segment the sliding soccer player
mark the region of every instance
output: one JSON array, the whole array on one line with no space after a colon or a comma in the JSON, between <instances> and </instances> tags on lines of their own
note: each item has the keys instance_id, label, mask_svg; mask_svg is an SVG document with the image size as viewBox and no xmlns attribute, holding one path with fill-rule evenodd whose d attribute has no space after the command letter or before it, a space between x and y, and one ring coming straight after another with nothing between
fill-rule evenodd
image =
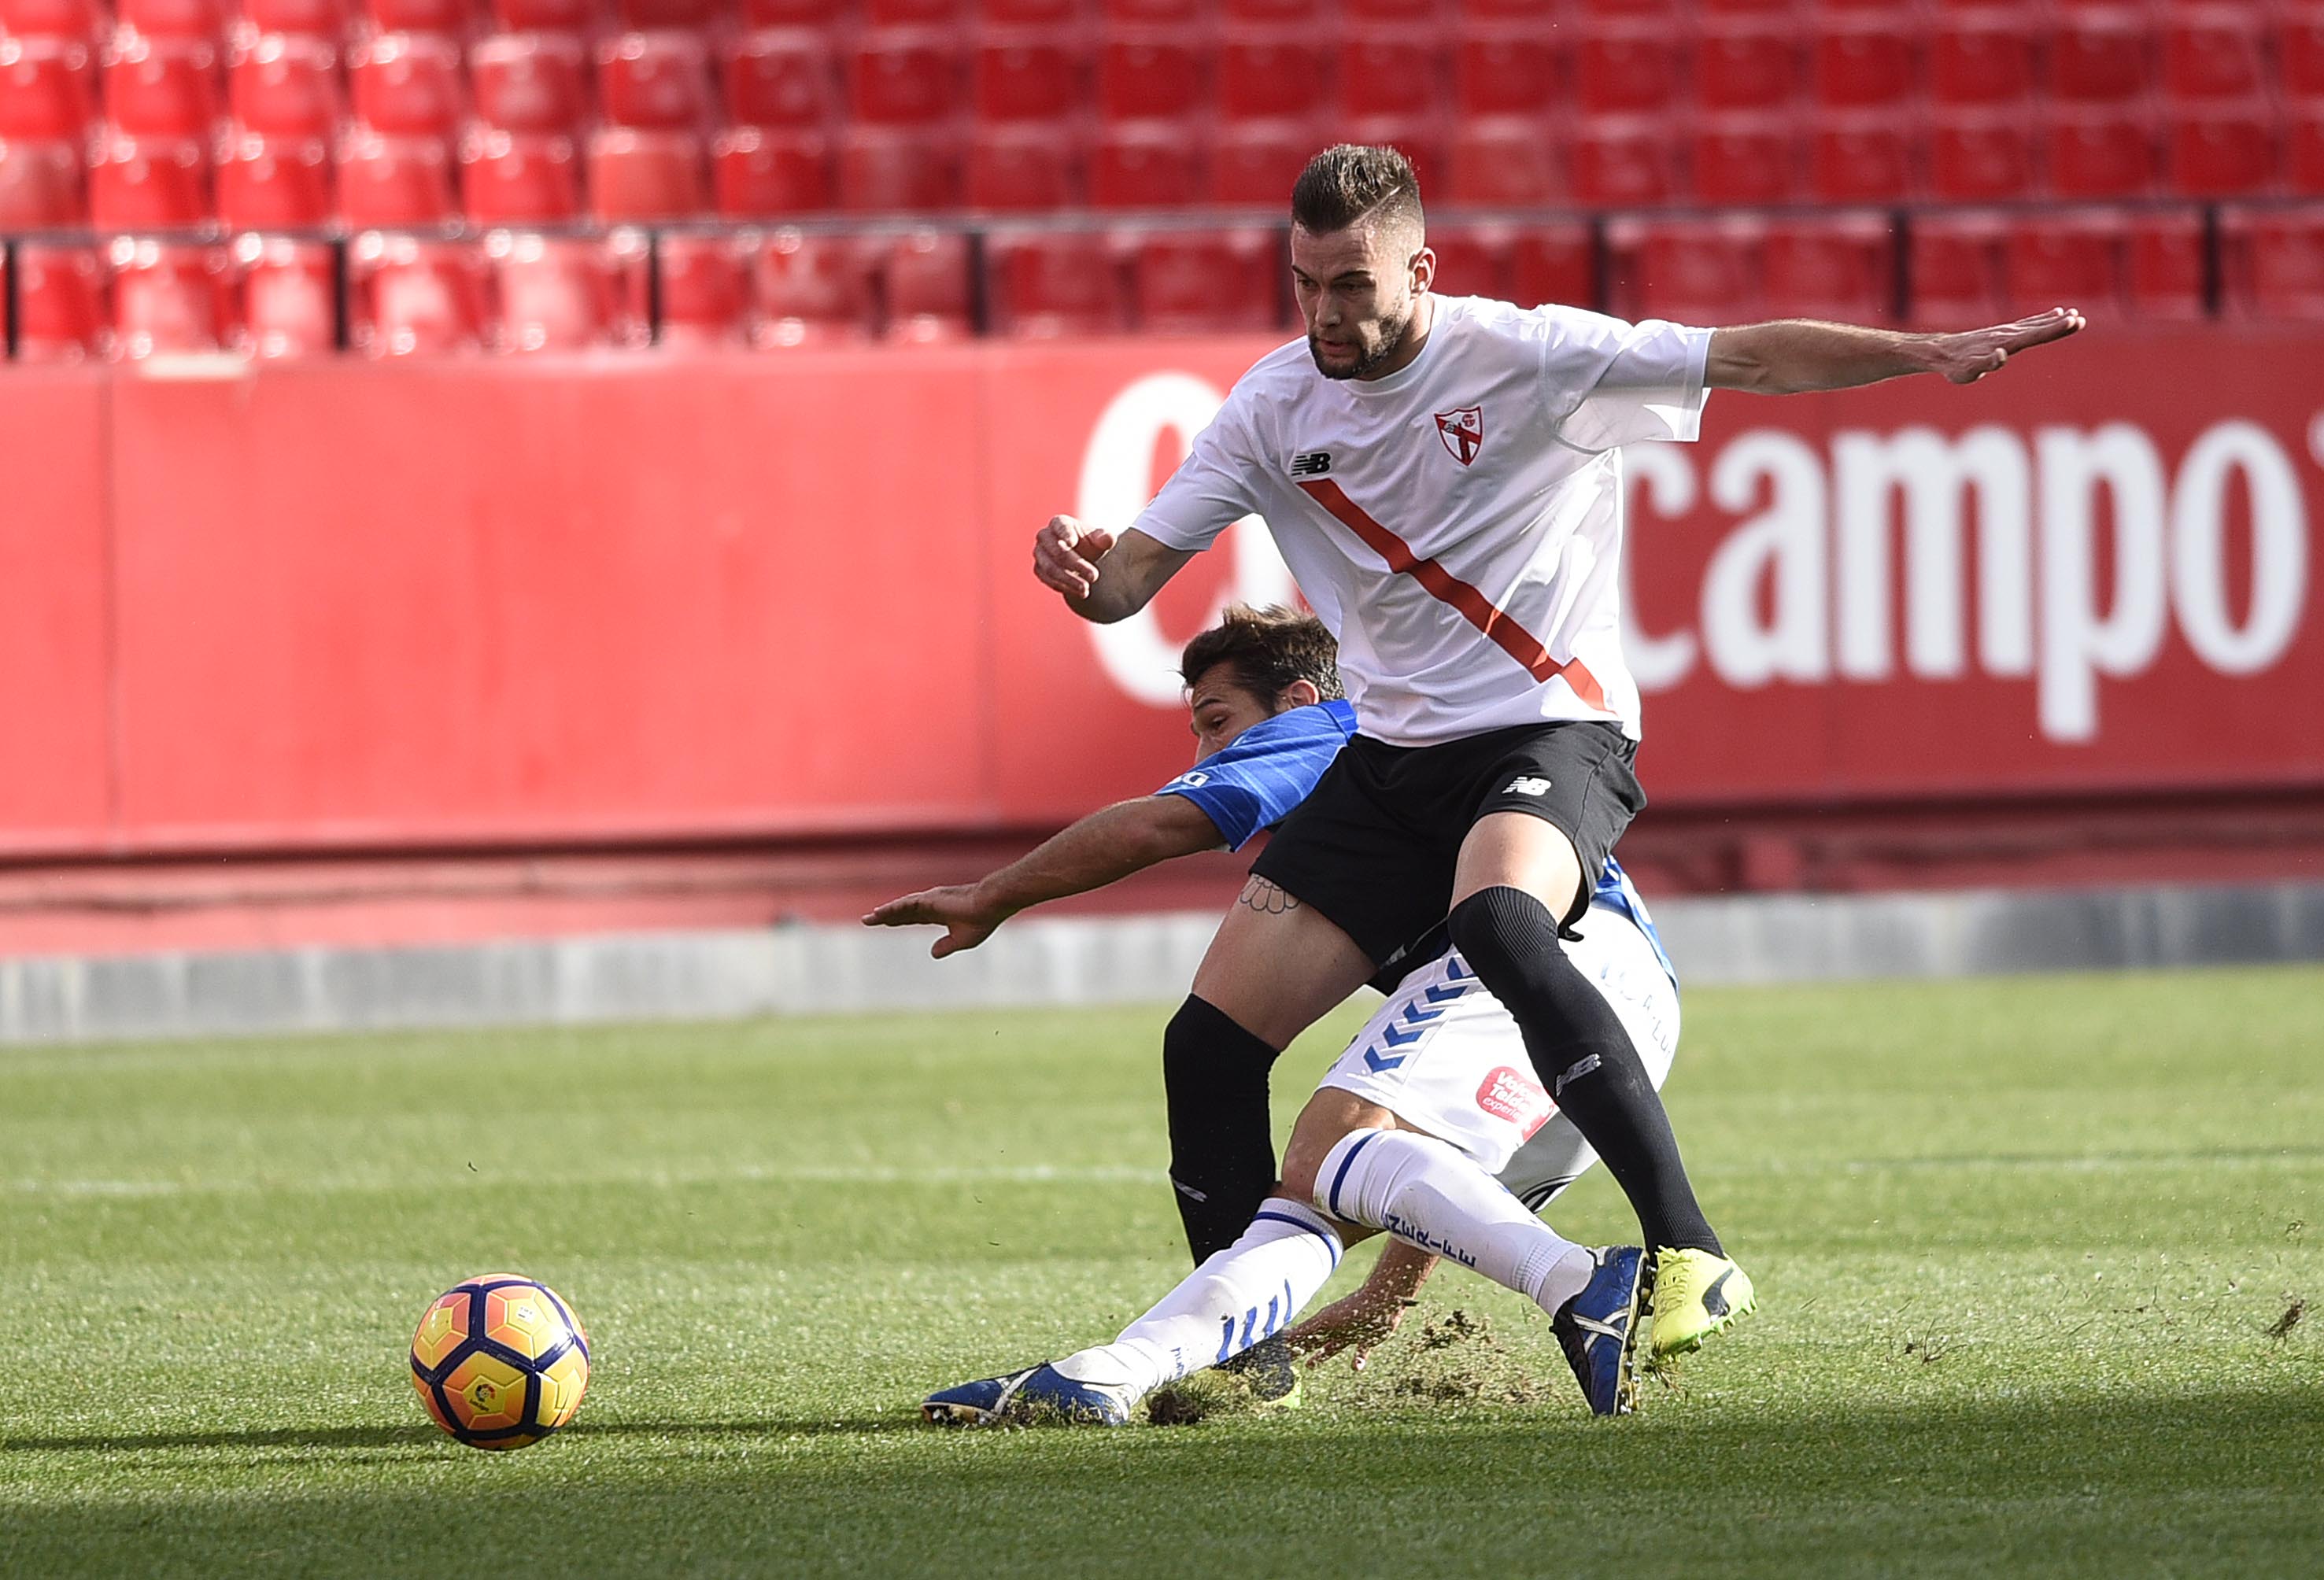
<instances>
[{"instance_id":1,"label":"sliding soccer player","mask_svg":"<svg viewBox=\"0 0 2324 1580\"><path fill-rule=\"evenodd\" d=\"M1923 372L1965 384L2082 326L2070 309L1965 334L1922 335L1803 321L1711 329L1434 294L1418 182L1394 148L1340 145L1315 156L1292 189L1290 262L1307 333L1246 372L1156 499L1120 537L1057 516L1035 538L1035 574L1085 620L1126 619L1233 521L1261 515L1305 596L1335 634L1360 730L1259 858L1164 1038L1172 1098L1197 1090L1218 1144L1172 1162L1197 1256L1227 1243L1269 1188L1266 1071L1276 1052L1414 941L1439 924L1522 1027L1534 1070L1624 1187L1654 1252L1653 1344L1658 1355L1693 1348L1752 1306L1751 1287L1703 1214L1637 1049L1567 949L1617 839L1646 800L1632 767L1641 732L1639 697L1620 650L1618 608L1625 444L1695 438L1711 389L1779 393L1842 389Z\"/></svg>"}]
</instances>

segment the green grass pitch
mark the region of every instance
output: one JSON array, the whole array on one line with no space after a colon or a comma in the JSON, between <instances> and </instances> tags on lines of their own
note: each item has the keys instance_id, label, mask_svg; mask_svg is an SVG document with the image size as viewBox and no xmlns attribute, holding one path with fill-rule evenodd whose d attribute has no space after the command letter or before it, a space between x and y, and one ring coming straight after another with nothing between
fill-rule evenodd
<instances>
[{"instance_id":1,"label":"green grass pitch","mask_svg":"<svg viewBox=\"0 0 2324 1580\"><path fill-rule=\"evenodd\" d=\"M2303 969L1693 993L1669 1100L1708 1208L1757 1279L1762 1311L1615 1422L1585 1417L1540 1318L1466 1273L1441 1272L1410 1326L1366 1373L1317 1372L1297 1412L1218 1412L1194 1427L948 1434L917 1424L924 1391L1107 1338L1183 1271L1162 1166L1157 1010L1075 1011L0 1052L0 1575L1074 1574L1194 1575L2314 1575L2324 1568L2324 1317L2289 1318L2324 1291L2324 970ZM404 1380L404 1345L423 1305L458 1277L502 1267L531 1272L573 1301L596 1341L592 1392L571 1430L511 1456L460 1448L426 1425ZM1560 1203L1556 1221L1577 1239L1626 1238L1631 1220L1601 1172ZM1346 1012L1286 1057L1275 1084L1285 1125L1352 1017ZM1431 1350L1418 1329L1459 1309L1488 1337Z\"/></svg>"}]
</instances>

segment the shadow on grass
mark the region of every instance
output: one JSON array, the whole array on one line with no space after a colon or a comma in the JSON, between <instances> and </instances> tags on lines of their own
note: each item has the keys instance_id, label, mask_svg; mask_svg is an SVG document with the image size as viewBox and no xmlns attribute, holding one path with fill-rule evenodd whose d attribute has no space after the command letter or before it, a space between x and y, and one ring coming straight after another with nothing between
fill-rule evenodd
<instances>
[{"instance_id":1,"label":"shadow on grass","mask_svg":"<svg viewBox=\"0 0 2324 1580\"><path fill-rule=\"evenodd\" d=\"M396 1427L351 1427L312 1429L287 1428L70 1436L11 1436L0 1439L0 1453L136 1451L196 1448L272 1448L349 1450L401 1447L420 1447L449 1443L443 1434L425 1422ZM716 1438L774 1438L805 1436L857 1436L920 1428L917 1415L900 1415L884 1418L790 1419L777 1419L726 1421L579 1421L563 1430L558 1437Z\"/></svg>"}]
</instances>

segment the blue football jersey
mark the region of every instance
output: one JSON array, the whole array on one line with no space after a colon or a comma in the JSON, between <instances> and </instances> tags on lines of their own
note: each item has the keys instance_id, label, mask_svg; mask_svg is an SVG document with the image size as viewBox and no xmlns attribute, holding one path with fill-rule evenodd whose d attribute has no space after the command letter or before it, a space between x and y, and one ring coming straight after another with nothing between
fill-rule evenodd
<instances>
[{"instance_id":1,"label":"blue football jersey","mask_svg":"<svg viewBox=\"0 0 2324 1580\"><path fill-rule=\"evenodd\" d=\"M1255 724L1223 749L1157 790L1157 795L1183 796L1194 802L1211 819L1230 848L1239 850L1260 831L1279 822L1312 792L1357 725L1353 708L1342 700L1288 710ZM1622 913L1646 935L1674 985L1677 976L1643 901L1617 860L1609 856L1591 901ZM1441 936L1400 960L1395 969L1405 971L1443 948Z\"/></svg>"}]
</instances>

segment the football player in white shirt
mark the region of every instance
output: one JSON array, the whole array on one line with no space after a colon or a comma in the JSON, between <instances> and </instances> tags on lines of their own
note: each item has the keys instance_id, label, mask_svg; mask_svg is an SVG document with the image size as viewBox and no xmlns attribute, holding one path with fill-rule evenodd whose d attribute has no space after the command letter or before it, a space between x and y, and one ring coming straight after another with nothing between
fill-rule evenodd
<instances>
[{"instance_id":1,"label":"football player in white shirt","mask_svg":"<svg viewBox=\"0 0 2324 1580\"><path fill-rule=\"evenodd\" d=\"M1435 296L1417 180L1396 150L1341 144L1312 160L1292 191L1291 264L1307 334L1250 368L1153 502L1120 537L1058 516L1036 537L1035 573L1085 620L1125 619L1234 520L1261 514L1306 599L1334 631L1360 731L1259 860L1164 1039L1172 1089L1207 1087L1222 1112L1217 1134L1264 1136L1267 1064L1293 1036L1438 923L1521 1025L1536 1071L1637 1207L1652 1264L1653 1346L1658 1355L1692 1348L1751 1307L1750 1281L1725 1253L1697 1203L1661 1104L1623 1027L1563 949L1614 842L1645 800L1631 767L1640 733L1638 696L1618 640L1623 444L1694 438L1709 390L1779 393L1843 389L1924 372L1967 384L2083 326L2066 308L1999 326L1933 335L1796 320L1717 329L1621 321L1576 308ZM1173 1156L1172 1171L1198 1259L1229 1243L1270 1183L1248 1136L1242 1144Z\"/></svg>"}]
</instances>

